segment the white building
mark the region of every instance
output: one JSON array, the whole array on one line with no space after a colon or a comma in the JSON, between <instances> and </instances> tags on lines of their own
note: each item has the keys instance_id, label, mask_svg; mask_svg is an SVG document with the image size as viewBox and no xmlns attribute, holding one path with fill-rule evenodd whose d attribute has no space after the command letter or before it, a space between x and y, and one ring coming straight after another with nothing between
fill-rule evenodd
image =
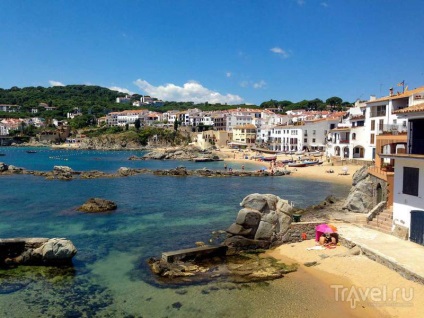
<instances>
[{"instance_id":1,"label":"white building","mask_svg":"<svg viewBox=\"0 0 424 318\"><path fill-rule=\"evenodd\" d=\"M9 135L9 130L7 126L8 125L6 125L2 123L0 123L0 135Z\"/></svg>"},{"instance_id":2,"label":"white building","mask_svg":"<svg viewBox=\"0 0 424 318\"><path fill-rule=\"evenodd\" d=\"M378 154L383 158L395 159L395 165L393 209L393 227L402 228L408 231L410 239L415 242L424 245L424 146L424 97L421 103L415 101L422 99L421 93L414 93L409 98L415 100L414 105L394 112L399 118L408 120L408 129L406 153L384 154Z\"/></svg>"},{"instance_id":3,"label":"white building","mask_svg":"<svg viewBox=\"0 0 424 318\"><path fill-rule=\"evenodd\" d=\"M117 97L116 99L116 103L130 103L131 100L131 96L126 95L125 97Z\"/></svg>"}]
</instances>

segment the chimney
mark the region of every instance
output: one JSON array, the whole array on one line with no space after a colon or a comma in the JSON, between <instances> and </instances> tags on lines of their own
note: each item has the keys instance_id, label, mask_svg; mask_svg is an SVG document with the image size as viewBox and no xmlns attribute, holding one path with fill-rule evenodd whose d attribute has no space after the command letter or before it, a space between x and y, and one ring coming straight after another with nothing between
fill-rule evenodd
<instances>
[{"instance_id":1,"label":"chimney","mask_svg":"<svg viewBox=\"0 0 424 318\"><path fill-rule=\"evenodd\" d=\"M389 91L390 92L390 96L391 96L395 95L393 93L393 88L390 88Z\"/></svg>"},{"instance_id":2,"label":"chimney","mask_svg":"<svg viewBox=\"0 0 424 318\"><path fill-rule=\"evenodd\" d=\"M376 96L374 95L370 95L370 97L369 101L373 101L376 100Z\"/></svg>"}]
</instances>

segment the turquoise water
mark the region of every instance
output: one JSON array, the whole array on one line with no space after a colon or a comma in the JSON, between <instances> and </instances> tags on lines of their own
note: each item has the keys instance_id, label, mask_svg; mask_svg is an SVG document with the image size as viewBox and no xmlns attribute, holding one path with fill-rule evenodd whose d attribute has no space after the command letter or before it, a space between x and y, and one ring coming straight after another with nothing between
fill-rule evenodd
<instances>
[{"instance_id":1,"label":"turquoise water","mask_svg":"<svg viewBox=\"0 0 424 318\"><path fill-rule=\"evenodd\" d=\"M257 297L258 293L277 293L283 288L295 299L298 283L285 278L286 284L246 284L242 285L219 283L212 289L213 283L205 286L186 286L176 289L158 285L153 279L146 266L146 260L152 256L159 256L164 251L194 246L195 241L209 241L212 231L227 228L234 220L243 198L250 193L271 193L292 201L299 206L311 205L331 194L341 197L348 193L350 187L289 177L240 178L167 177L148 175L140 175L124 178L63 181L45 179L28 175L0 176L0 237L67 237L74 243L78 250L73 267L68 269L25 267L0 271L0 317L142 317L160 317L173 316L184 317L215 316L248 317L263 300ZM141 155L141 152L74 151L36 149L37 153L31 154L26 153L27 148L0 148L0 153L7 154L0 161L35 170L51 170L54 165L66 165L76 170L100 170L111 172L122 166L153 169L167 169L182 165L191 169L205 166L212 169L222 169L223 162L201 163L165 161L127 161L131 155ZM91 197L101 197L115 201L119 208L113 213L96 215L77 212L76 208ZM302 297L315 297L312 292L303 292ZM272 301L271 295L266 301Z\"/></svg>"}]
</instances>

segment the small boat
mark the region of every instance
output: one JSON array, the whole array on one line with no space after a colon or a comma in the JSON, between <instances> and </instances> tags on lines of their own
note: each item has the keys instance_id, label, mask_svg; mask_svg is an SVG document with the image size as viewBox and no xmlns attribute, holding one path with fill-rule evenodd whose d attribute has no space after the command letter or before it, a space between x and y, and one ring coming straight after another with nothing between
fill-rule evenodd
<instances>
[{"instance_id":1,"label":"small boat","mask_svg":"<svg viewBox=\"0 0 424 318\"><path fill-rule=\"evenodd\" d=\"M262 160L265 161L274 161L278 158L276 156L272 156L270 157L263 157Z\"/></svg>"},{"instance_id":2,"label":"small boat","mask_svg":"<svg viewBox=\"0 0 424 318\"><path fill-rule=\"evenodd\" d=\"M298 151L293 154L297 155L302 155L306 152L304 151Z\"/></svg>"},{"instance_id":3,"label":"small boat","mask_svg":"<svg viewBox=\"0 0 424 318\"><path fill-rule=\"evenodd\" d=\"M29 153L36 153L36 151L32 150L29 150L25 152Z\"/></svg>"},{"instance_id":4,"label":"small boat","mask_svg":"<svg viewBox=\"0 0 424 318\"><path fill-rule=\"evenodd\" d=\"M313 156L321 156L322 155L320 151L312 151L314 152L309 152L308 155Z\"/></svg>"},{"instance_id":5,"label":"small boat","mask_svg":"<svg viewBox=\"0 0 424 318\"><path fill-rule=\"evenodd\" d=\"M306 163L302 162L290 162L292 163L288 163L288 167L306 167L307 165Z\"/></svg>"},{"instance_id":6,"label":"small boat","mask_svg":"<svg viewBox=\"0 0 424 318\"><path fill-rule=\"evenodd\" d=\"M303 163L304 163L308 166L315 165L319 163L319 160L304 160Z\"/></svg>"},{"instance_id":7,"label":"small boat","mask_svg":"<svg viewBox=\"0 0 424 318\"><path fill-rule=\"evenodd\" d=\"M281 163L286 164L291 163L294 161L291 159L284 159L286 160L281 160Z\"/></svg>"}]
</instances>

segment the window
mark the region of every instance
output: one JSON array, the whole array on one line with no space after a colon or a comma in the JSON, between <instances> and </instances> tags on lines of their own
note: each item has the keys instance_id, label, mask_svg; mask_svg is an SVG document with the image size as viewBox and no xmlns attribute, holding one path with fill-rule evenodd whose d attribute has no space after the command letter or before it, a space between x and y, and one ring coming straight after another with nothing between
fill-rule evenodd
<instances>
[{"instance_id":1,"label":"window","mask_svg":"<svg viewBox=\"0 0 424 318\"><path fill-rule=\"evenodd\" d=\"M375 130L375 121L373 120L371 120L371 129L372 131Z\"/></svg>"},{"instance_id":2,"label":"window","mask_svg":"<svg viewBox=\"0 0 424 318\"><path fill-rule=\"evenodd\" d=\"M384 129L383 130L384 126L384 120L382 119L379 120L379 125L378 129L379 131L383 131Z\"/></svg>"},{"instance_id":3,"label":"window","mask_svg":"<svg viewBox=\"0 0 424 318\"><path fill-rule=\"evenodd\" d=\"M312 142L315 143L316 141L315 137L314 139L313 137Z\"/></svg>"},{"instance_id":4,"label":"window","mask_svg":"<svg viewBox=\"0 0 424 318\"><path fill-rule=\"evenodd\" d=\"M374 144L375 135L373 134L371 134L370 137L370 144Z\"/></svg>"},{"instance_id":5,"label":"window","mask_svg":"<svg viewBox=\"0 0 424 318\"><path fill-rule=\"evenodd\" d=\"M307 143L307 138L304 138L304 143Z\"/></svg>"},{"instance_id":6,"label":"window","mask_svg":"<svg viewBox=\"0 0 424 318\"><path fill-rule=\"evenodd\" d=\"M418 196L419 182L419 168L404 167L403 170L403 194L413 195L414 196Z\"/></svg>"},{"instance_id":7,"label":"window","mask_svg":"<svg viewBox=\"0 0 424 318\"><path fill-rule=\"evenodd\" d=\"M352 140L356 140L356 133L352 133Z\"/></svg>"}]
</instances>

